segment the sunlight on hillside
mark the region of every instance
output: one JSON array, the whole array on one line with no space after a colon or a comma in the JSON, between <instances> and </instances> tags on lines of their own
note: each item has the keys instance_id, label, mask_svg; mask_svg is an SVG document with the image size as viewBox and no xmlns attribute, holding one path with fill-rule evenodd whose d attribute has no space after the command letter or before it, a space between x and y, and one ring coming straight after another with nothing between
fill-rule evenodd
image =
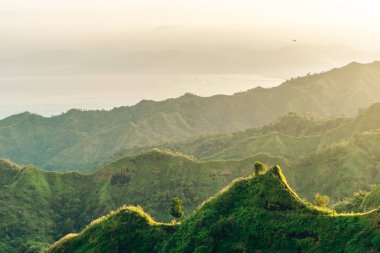
<instances>
[{"instance_id":1,"label":"sunlight on hillside","mask_svg":"<svg viewBox=\"0 0 380 253\"><path fill-rule=\"evenodd\" d=\"M139 0L67 0L0 0L0 253L168 253L204 253L208 252L233 253L373 253L380 252L380 63L379 3L371 0L353 1L207 0Z\"/></svg>"}]
</instances>

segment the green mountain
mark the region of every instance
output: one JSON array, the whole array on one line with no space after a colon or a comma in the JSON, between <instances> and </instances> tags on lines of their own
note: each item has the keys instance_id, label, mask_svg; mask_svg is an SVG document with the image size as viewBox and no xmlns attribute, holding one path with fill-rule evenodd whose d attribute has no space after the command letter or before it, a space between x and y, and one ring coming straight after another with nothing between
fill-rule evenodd
<instances>
[{"instance_id":1,"label":"green mountain","mask_svg":"<svg viewBox=\"0 0 380 253\"><path fill-rule=\"evenodd\" d=\"M176 142L185 140L192 137L203 135L234 132L249 128L262 126L289 112L310 112L321 117L335 117L344 114L350 116L355 115L359 108L364 108L375 102L380 100L380 61L369 64L363 64L353 63L342 68L323 73L290 80L277 87L266 89L260 87L230 96L220 95L206 98L188 94L178 98L158 102L150 101L143 101L134 106L116 108L110 111L87 111L71 110L61 115L47 118L28 113L11 116L0 121L0 156L24 164L31 164L52 170L85 170L99 165L116 152L120 150L155 145L165 142Z\"/></svg>"},{"instance_id":2,"label":"green mountain","mask_svg":"<svg viewBox=\"0 0 380 253\"><path fill-rule=\"evenodd\" d=\"M329 195L334 203L350 196L360 190L368 190L371 184L380 184L380 159L378 155L380 151L380 103L376 103L364 110L355 118L340 118L328 120L320 119L307 115L302 115L291 113L281 117L275 122L262 127L229 134L223 134L194 138L187 141L176 143L168 143L159 145L160 148L167 148L174 151L188 154L203 160L235 160L246 159L253 156L264 155L262 162L269 163L274 161L287 169L288 179L294 189L304 197L312 199L316 192ZM115 157L127 154L137 154L153 147L145 147L136 149L122 150L115 154Z\"/></svg>"},{"instance_id":3,"label":"green mountain","mask_svg":"<svg viewBox=\"0 0 380 253\"><path fill-rule=\"evenodd\" d=\"M194 138L185 141L173 143L164 143L157 146L192 155L202 160L219 159L240 159L260 152L269 154L275 156L282 156L288 159L298 159L318 150L319 151L332 145L343 144L353 140L363 134L367 135L376 132L380 127L380 103L374 103L369 107L361 111L356 117L352 118L343 117L331 119L323 119L307 114L289 113L280 117L275 121L260 128L253 128L238 132L227 134L211 135ZM155 146L142 148L125 150L120 150L114 157L128 153L138 153L146 149L150 149Z\"/></svg>"},{"instance_id":4,"label":"green mountain","mask_svg":"<svg viewBox=\"0 0 380 253\"><path fill-rule=\"evenodd\" d=\"M53 253L68 252L78 253L83 252L215 252L378 252L380 248L379 209L363 214L337 214L331 210L317 208L299 198L289 187L280 169L276 166L264 174L239 180L216 196L205 203L198 209L185 218L180 224L171 224L157 223L139 208L133 207L124 207L92 223L79 234L70 234L53 245L47 252Z\"/></svg>"},{"instance_id":5,"label":"green mountain","mask_svg":"<svg viewBox=\"0 0 380 253\"><path fill-rule=\"evenodd\" d=\"M334 205L334 209L344 212L365 212L370 210L375 209L380 207L380 186L378 185L371 185L370 190L371 191L360 191L356 192L353 196L345 198L344 200L340 201Z\"/></svg>"},{"instance_id":6,"label":"green mountain","mask_svg":"<svg viewBox=\"0 0 380 253\"><path fill-rule=\"evenodd\" d=\"M380 114L380 104L374 104L354 119L344 118L329 120L323 120L307 115L289 114L269 125L240 132L203 137L185 142L168 144L161 146L185 152L203 159L199 160L193 157L160 150L147 151L137 155L119 158L108 163L92 174L83 174L75 172L60 173L44 171L31 166L23 166L4 161L0 161L0 217L7 222L0 223L0 252L35 252L67 233L79 231L92 220L124 204L141 205L156 219L170 221L168 210L172 197L179 196L185 201L186 213L193 211L197 206L235 178L252 174L254 161L260 160L270 164L279 164L285 168L290 185L299 192L300 196L312 199L315 193L328 194L332 199L332 204L336 204L336 209L344 211L366 211L377 206L376 198L367 198L369 204L355 206L359 199L347 201L354 193L363 190L368 190L370 185L379 183L380 153L380 123L377 119ZM340 201L345 198L349 205L343 206ZM134 152L140 153L144 148Z\"/></svg>"},{"instance_id":7,"label":"green mountain","mask_svg":"<svg viewBox=\"0 0 380 253\"><path fill-rule=\"evenodd\" d=\"M363 201L361 202L360 207L363 211L372 209L377 208L380 206L380 188L377 184L377 186L373 186L373 188L368 194L364 195Z\"/></svg>"},{"instance_id":8,"label":"green mountain","mask_svg":"<svg viewBox=\"0 0 380 253\"><path fill-rule=\"evenodd\" d=\"M309 154L317 149L323 140L325 134L352 121L350 118L340 118L329 120L325 120L308 115L292 113L288 113L274 122L259 128L253 128L238 132L227 134L212 135L191 139L183 142L162 144L159 146L191 155L203 160L222 159L240 159L244 157L248 157L258 153L266 153L273 156L281 156L288 159L296 159ZM145 149L143 148L132 150L122 150L115 154L115 156L128 153L138 153Z\"/></svg>"},{"instance_id":9,"label":"green mountain","mask_svg":"<svg viewBox=\"0 0 380 253\"><path fill-rule=\"evenodd\" d=\"M79 231L92 220L116 208L125 204L141 205L152 214L154 218L166 221L170 220L168 209L172 198L179 195L186 203L185 211L189 213L205 200L216 193L233 179L240 176L246 176L252 173L254 161L266 157L262 155L243 160L229 161L213 161L201 162L182 155L154 150L137 156L126 157L108 164L100 170L92 174L82 174L75 172L62 173L45 171L29 166L19 166L6 161L0 161L0 219L4 222L0 222L0 252L35 252L58 239L65 234Z\"/></svg>"}]
</instances>

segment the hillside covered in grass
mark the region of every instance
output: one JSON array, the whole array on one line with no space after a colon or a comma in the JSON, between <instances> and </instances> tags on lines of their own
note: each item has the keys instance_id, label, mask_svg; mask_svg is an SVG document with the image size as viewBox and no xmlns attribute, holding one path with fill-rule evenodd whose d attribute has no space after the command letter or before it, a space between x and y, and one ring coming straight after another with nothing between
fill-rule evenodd
<instances>
[{"instance_id":1,"label":"hillside covered in grass","mask_svg":"<svg viewBox=\"0 0 380 253\"><path fill-rule=\"evenodd\" d=\"M356 192L368 191L371 185L380 183L379 168L380 137L379 130L380 104L374 104L354 118L342 118L329 120L319 119L310 115L301 115L292 113L282 117L278 121L260 128L255 128L240 132L202 137L185 142L164 144L159 147L187 153L191 156L160 150L148 150L152 147L133 150L133 156L120 157L109 162L90 175L74 172L60 173L48 172L29 166L21 166L5 161L0 162L0 209L1 217L8 222L0 224L0 248L8 252L31 250L36 250L57 239L67 233L79 231L92 220L125 204L132 205L140 205L156 219L163 221L170 221L168 207L173 196L180 196L185 202L186 212L191 212L203 201L214 194L234 178L251 174L255 161L260 160L268 164L279 164L284 168L290 185L304 198L312 200L317 192L331 197L331 205L338 205L336 210L350 211L366 211L377 206L372 204L355 207L339 205L353 196Z\"/></svg>"},{"instance_id":2,"label":"hillside covered in grass","mask_svg":"<svg viewBox=\"0 0 380 253\"><path fill-rule=\"evenodd\" d=\"M297 192L311 200L316 192L329 195L335 202L351 196L356 192L362 190L368 191L371 184L380 184L380 158L378 154L380 150L380 103L376 103L363 110L354 118L321 119L309 114L300 114L290 113L281 117L277 121L260 128L254 128L229 134L223 134L200 137L183 142L162 144L158 146L191 155L201 160L235 160L246 159L253 156L262 156L262 161L269 164L273 161L287 169L288 180ZM137 154L153 147L147 147L138 149L122 150L115 154L115 157L127 154Z\"/></svg>"},{"instance_id":3,"label":"hillside covered in grass","mask_svg":"<svg viewBox=\"0 0 380 253\"><path fill-rule=\"evenodd\" d=\"M279 167L276 166L264 174L250 177L236 181L229 187L205 203L198 209L189 215L179 224L169 224L157 223L139 208L131 207L124 207L94 222L79 234L72 234L65 237L53 245L47 252L51 253L76 252L174 252L378 252L380 248L380 231L378 224L380 214L378 209L371 212L362 214L338 214L330 210L317 208L299 198L289 187Z\"/></svg>"},{"instance_id":4,"label":"hillside covered in grass","mask_svg":"<svg viewBox=\"0 0 380 253\"><path fill-rule=\"evenodd\" d=\"M305 114L289 113L280 117L275 121L260 128L253 128L228 134L210 135L187 140L182 142L162 144L162 146L177 151L193 155L199 159L205 160L212 159L238 159L249 156L260 152L295 160L317 150L321 150L337 143L342 144L353 140L361 134L369 134L380 129L380 103L374 103L367 108L362 110L359 114L352 118L342 117L331 119L322 119L309 114ZM134 150L125 150L124 152L131 152Z\"/></svg>"},{"instance_id":5,"label":"hillside covered in grass","mask_svg":"<svg viewBox=\"0 0 380 253\"><path fill-rule=\"evenodd\" d=\"M158 102L150 101L143 101L133 106L116 108L109 111L82 111L73 109L61 115L47 118L29 113L16 115L0 120L0 157L10 159L18 163L34 165L52 170L71 170L75 169L86 170L103 163L106 159L119 150L155 145L165 142L176 142L200 135L227 133L265 125L289 112L309 112L322 117L336 117L344 114L350 116L355 115L359 108L364 108L375 102L380 101L380 62L376 62L369 64L353 63L342 68L332 70L328 72L290 80L277 87L267 89L257 88L230 96L220 95L205 98L190 94L177 98Z\"/></svg>"},{"instance_id":6,"label":"hillside covered in grass","mask_svg":"<svg viewBox=\"0 0 380 253\"><path fill-rule=\"evenodd\" d=\"M380 207L380 185L371 185L370 190L368 191L363 191L363 190L356 192L351 196L346 198L341 201L337 202L334 206L334 207L337 211L348 212L365 212Z\"/></svg>"},{"instance_id":7,"label":"hillside covered in grass","mask_svg":"<svg viewBox=\"0 0 380 253\"><path fill-rule=\"evenodd\" d=\"M126 157L110 163L100 170L93 174L47 172L31 166L21 166L5 161L0 161L0 218L4 222L0 222L0 252L35 252L58 239L65 234L79 231L92 220L109 212L125 204L141 205L156 219L164 221L170 221L169 209L171 200L175 195L180 197L186 202L185 211L190 212L196 208L199 204L214 194L236 177L252 174L255 158L233 161L215 161L201 162L179 154L171 153L155 150L136 156Z\"/></svg>"},{"instance_id":8,"label":"hillside covered in grass","mask_svg":"<svg viewBox=\"0 0 380 253\"><path fill-rule=\"evenodd\" d=\"M380 138L379 129L380 104L374 104L355 118L343 118L328 120L319 119L308 115L291 114L281 117L278 121L261 128L255 128L240 132L196 138L187 142L165 144L160 147L191 154L189 156L150 148L135 150L133 156L121 157L111 161L92 174L83 174L74 172L62 173L47 172L31 166L21 166L5 161L0 162L0 212L5 222L0 225L0 246L8 252L13 250L38 249L67 233L79 231L92 220L122 205L140 205L156 219L163 221L170 221L168 207L173 196L180 196L185 202L186 212L191 212L203 201L214 194L234 178L251 174L255 161L260 160L268 164L279 164L284 168L290 185L304 198L312 200L317 192L331 197L331 205L337 205L337 210L350 211L366 211L370 208L376 208L375 204L354 207L338 205L351 197L357 192L368 191L371 185L380 183L379 169L380 159L378 155Z\"/></svg>"}]
</instances>

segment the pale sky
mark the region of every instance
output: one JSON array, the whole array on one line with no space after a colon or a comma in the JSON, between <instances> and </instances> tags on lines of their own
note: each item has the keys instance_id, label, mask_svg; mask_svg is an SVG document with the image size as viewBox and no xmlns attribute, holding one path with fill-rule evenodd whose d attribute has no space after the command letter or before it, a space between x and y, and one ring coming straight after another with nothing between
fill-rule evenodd
<instances>
[{"instance_id":1,"label":"pale sky","mask_svg":"<svg viewBox=\"0 0 380 253\"><path fill-rule=\"evenodd\" d=\"M243 29L252 29L256 28L293 30L295 36L310 41L319 37L321 41L325 40L325 44L330 43L354 45L360 48L380 50L380 34L377 30L380 25L380 2L375 0L314 0L267 0L263 1L247 0L191 0L156 0L152 1L114 0L0 0L0 26L2 37L11 36L1 44L23 43L27 38L31 44L38 43L32 39L41 38L56 42L74 43L76 39L69 36L87 37L91 35L102 38L120 35L120 33L142 33L163 25L172 26L185 26L197 29L214 28L224 29L233 26Z\"/></svg>"},{"instance_id":2,"label":"pale sky","mask_svg":"<svg viewBox=\"0 0 380 253\"><path fill-rule=\"evenodd\" d=\"M129 105L145 98L163 99L188 91L202 95L222 93L229 94L258 85L253 76L260 76L267 80L281 80L342 66L353 61L368 62L380 59L380 1L374 0L261 0L153 0L0 0L0 92L9 96L1 101L0 117L27 110L47 115L56 114L72 107L93 108L109 108L114 106ZM122 75L153 75L157 74L170 75L186 74L197 75L190 78L186 77L176 84L163 78L147 78L135 80ZM233 76L229 77L230 82L219 82L219 77L201 79L198 75L238 75L235 80ZM128 95L115 98L108 91L114 80L118 80L113 91L116 95L119 89ZM45 87L46 92L38 95L36 106L36 87ZM211 83L213 90L203 89L207 80ZM161 91L159 96L154 92L159 87L172 87ZM107 102L101 98L101 94L108 94ZM249 76L243 80L239 75Z\"/></svg>"}]
</instances>

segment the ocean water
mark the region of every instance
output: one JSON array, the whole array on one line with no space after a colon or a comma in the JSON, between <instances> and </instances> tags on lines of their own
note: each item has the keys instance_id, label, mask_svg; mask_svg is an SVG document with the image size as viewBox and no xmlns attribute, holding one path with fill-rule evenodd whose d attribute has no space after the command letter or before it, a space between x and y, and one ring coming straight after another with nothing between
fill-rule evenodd
<instances>
[{"instance_id":1,"label":"ocean water","mask_svg":"<svg viewBox=\"0 0 380 253\"><path fill-rule=\"evenodd\" d=\"M253 75L225 75L219 74L217 75L119 75L54 76L32 76L0 77L0 119L13 114L27 111L46 116L57 115L72 108L85 109L111 109L118 106L133 105L144 99L155 100L162 100L180 96L187 92L202 96L210 96L218 94L231 94L259 86L266 87L272 87L280 84L284 80Z\"/></svg>"}]
</instances>

